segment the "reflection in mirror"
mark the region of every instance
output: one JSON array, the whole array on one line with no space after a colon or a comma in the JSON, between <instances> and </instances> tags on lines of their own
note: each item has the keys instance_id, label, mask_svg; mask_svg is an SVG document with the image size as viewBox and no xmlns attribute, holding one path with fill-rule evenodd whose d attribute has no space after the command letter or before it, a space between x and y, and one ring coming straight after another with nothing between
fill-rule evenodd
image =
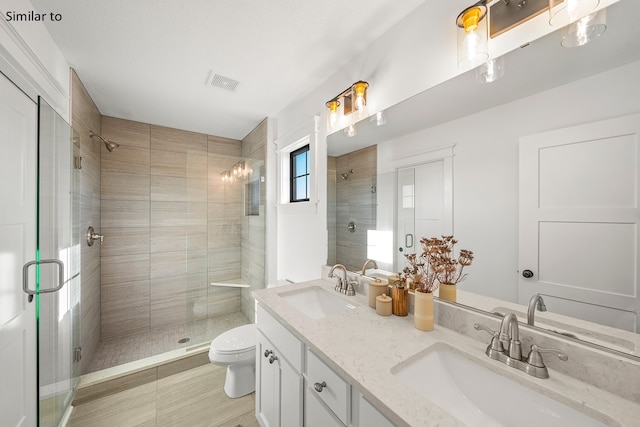
<instances>
[{"instance_id":1,"label":"reflection in mirror","mask_svg":"<svg viewBox=\"0 0 640 427\"><path fill-rule=\"evenodd\" d=\"M477 84L473 70L385 110L387 125L376 128L368 119L357 123L358 135L347 139L341 131L328 137L328 156L336 158L334 177L336 191L341 173L361 169L346 165L337 166L337 160L366 147L377 147L377 162L369 166L376 171L375 215L370 217L384 231L394 230L393 259L389 271L396 272L400 269L398 253L404 239L404 251L411 241L406 234L413 234L414 245L425 234L436 234L434 230L407 232L401 228L403 220L396 209L405 193L397 185L403 173L396 160L414 158L422 153L449 145L453 145L453 221L451 231L464 247L475 252L476 260L459 292L459 302L493 313L508 310L518 312L521 322L527 322L528 285L534 280L544 296L548 312L535 312L537 326L633 355L640 355L638 328L639 295L637 254L640 236L621 233L618 241L626 242L625 257L630 254L628 281L619 284L599 279L599 293L580 283L571 285L571 271L565 282L579 291L569 298L563 288L556 294L543 284L544 262L568 260L575 248L587 247L594 242L584 238L585 227L579 227L579 234L567 229L568 239L547 240L563 246L560 255L535 260L536 265L522 265L523 239L519 234L519 201L522 178L519 163L522 141L533 135L550 138L549 131L576 132L585 129L594 136L593 122L608 128L607 120L628 116L633 123L639 123L640 103L640 88L636 80L640 72L640 28L632 20L640 14L640 1L622 0L607 9L607 32L585 46L569 49L560 47L562 34L558 31L506 55L507 71L502 79L490 84ZM601 145L604 155L615 157L624 152L637 154L621 156L614 167L625 166L633 178L626 186L637 192L640 160L637 134L631 133L629 137L611 139ZM576 152L553 160L564 159L554 167L550 187L559 186L560 175L568 177L561 185L570 183L571 176L591 176L600 169L597 159L586 161ZM336 240L333 258L327 261L346 263L342 256L351 256L350 269L358 272L367 256L365 235L360 235L358 240L354 239L347 254L339 255ZM635 205L626 207L628 215L624 220L632 227L620 226L604 235L612 236L620 230L639 230L640 211L634 195ZM597 250L587 250L580 256L590 256L586 261L579 258L565 263L575 270L597 264ZM603 326L595 325L587 310L609 312ZM350 206L338 206L336 193L336 236L348 223L338 225L338 211L349 212ZM380 209L383 200L397 197L389 214ZM617 193L620 189L598 180L593 182L604 187L604 193ZM529 268L534 274L533 279L524 278L519 272ZM619 305L612 294L625 293ZM346 203L352 201L343 194L340 199ZM415 190L416 200L425 190ZM393 185L381 185L385 181L392 181ZM581 210L576 201L572 209ZM612 149L617 144L622 151Z\"/></svg>"}]
</instances>

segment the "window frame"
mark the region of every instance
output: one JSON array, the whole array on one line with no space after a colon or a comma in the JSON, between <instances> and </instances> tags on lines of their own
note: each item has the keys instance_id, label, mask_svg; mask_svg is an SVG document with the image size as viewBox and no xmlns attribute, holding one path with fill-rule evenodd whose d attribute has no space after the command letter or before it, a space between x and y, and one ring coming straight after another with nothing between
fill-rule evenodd
<instances>
[{"instance_id":1,"label":"window frame","mask_svg":"<svg viewBox=\"0 0 640 427\"><path fill-rule=\"evenodd\" d=\"M310 194L311 164L310 157L311 153L310 148L310 144L307 144L290 152L289 157L289 202L292 203L306 202L310 201ZM306 198L297 198L298 188L298 180L303 177L306 177L305 182L306 189L305 187ZM297 169L297 157L306 154L306 167L304 173L300 173Z\"/></svg>"}]
</instances>

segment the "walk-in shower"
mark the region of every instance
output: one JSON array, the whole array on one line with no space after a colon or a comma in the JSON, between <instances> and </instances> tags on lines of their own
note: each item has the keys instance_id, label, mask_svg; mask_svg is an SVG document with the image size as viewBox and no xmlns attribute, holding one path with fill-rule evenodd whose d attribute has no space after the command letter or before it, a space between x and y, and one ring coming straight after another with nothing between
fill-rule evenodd
<instances>
[{"instance_id":1,"label":"walk-in shower","mask_svg":"<svg viewBox=\"0 0 640 427\"><path fill-rule=\"evenodd\" d=\"M161 354L200 351L221 333L254 320L254 306L251 291L265 287L265 171L264 160L266 141L236 141L114 118L102 119L100 132L108 140L116 139L126 149L110 153L102 150L100 168L100 228L94 230L104 237L104 243L87 249L89 253L100 255L100 340L88 366L83 366L83 373L90 373Z\"/></svg>"}]
</instances>

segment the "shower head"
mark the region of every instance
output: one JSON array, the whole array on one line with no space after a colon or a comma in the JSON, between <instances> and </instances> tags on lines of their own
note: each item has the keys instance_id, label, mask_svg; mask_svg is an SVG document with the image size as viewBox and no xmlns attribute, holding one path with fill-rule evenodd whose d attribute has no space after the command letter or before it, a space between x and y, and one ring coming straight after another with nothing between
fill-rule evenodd
<instances>
[{"instance_id":1,"label":"shower head","mask_svg":"<svg viewBox=\"0 0 640 427\"><path fill-rule=\"evenodd\" d=\"M114 151L120 147L120 144L107 140L99 134L96 133L92 131L90 131L90 137L93 138L97 138L100 142L104 143L106 148L109 152L113 152Z\"/></svg>"},{"instance_id":2,"label":"shower head","mask_svg":"<svg viewBox=\"0 0 640 427\"><path fill-rule=\"evenodd\" d=\"M343 180L347 180L349 175L354 173L353 169L352 169L348 172L342 173L341 176Z\"/></svg>"}]
</instances>

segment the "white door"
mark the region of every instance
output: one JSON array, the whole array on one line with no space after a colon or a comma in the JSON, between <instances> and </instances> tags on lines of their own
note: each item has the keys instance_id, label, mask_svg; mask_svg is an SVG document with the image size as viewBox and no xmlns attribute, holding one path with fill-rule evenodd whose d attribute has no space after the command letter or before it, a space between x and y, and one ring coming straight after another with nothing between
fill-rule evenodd
<instances>
[{"instance_id":1,"label":"white door","mask_svg":"<svg viewBox=\"0 0 640 427\"><path fill-rule=\"evenodd\" d=\"M537 293L544 294L547 308L551 311L632 331L639 331L638 316L640 309L639 298L640 210L638 205L640 198L640 116L635 115L524 137L520 140L519 302L526 305L531 296Z\"/></svg>"},{"instance_id":2,"label":"white door","mask_svg":"<svg viewBox=\"0 0 640 427\"><path fill-rule=\"evenodd\" d=\"M36 105L0 73L0 269L0 404L1 424L12 427L17 426L27 427L36 425L37 386L36 381L36 353L35 302L29 303L26 295L22 290L22 266L36 257ZM30 288L35 288L32 276Z\"/></svg>"},{"instance_id":3,"label":"white door","mask_svg":"<svg viewBox=\"0 0 640 427\"><path fill-rule=\"evenodd\" d=\"M400 272L406 264L404 255L422 251L420 239L424 237L436 237L452 233L452 219L450 204L450 196L447 184L447 167L444 158L434 161L397 170L397 214L396 269Z\"/></svg>"}]
</instances>

